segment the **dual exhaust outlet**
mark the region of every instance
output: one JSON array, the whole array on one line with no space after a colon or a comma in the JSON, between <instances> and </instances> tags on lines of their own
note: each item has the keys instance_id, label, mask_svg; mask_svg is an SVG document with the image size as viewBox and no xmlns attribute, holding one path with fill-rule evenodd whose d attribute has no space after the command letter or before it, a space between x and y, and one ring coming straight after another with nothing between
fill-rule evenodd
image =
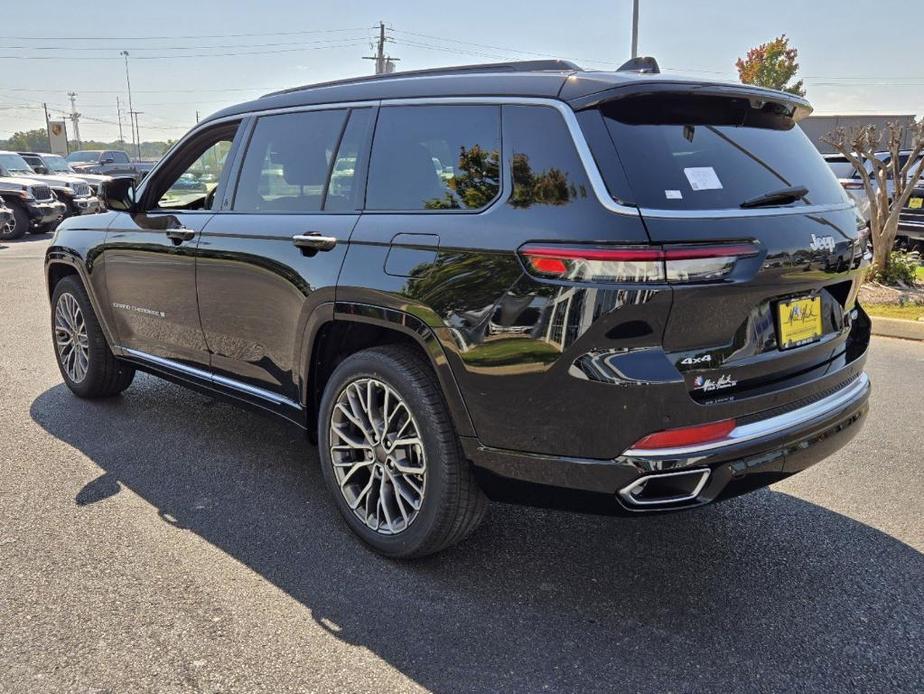
<instances>
[{"instance_id":1,"label":"dual exhaust outlet","mask_svg":"<svg viewBox=\"0 0 924 694\"><path fill-rule=\"evenodd\" d=\"M619 490L618 495L624 504L631 508L642 510L649 509L653 510L660 506L668 506L693 500L697 498L704 488L711 474L709 469L701 468L672 472L645 475L637 479L627 486Z\"/></svg>"}]
</instances>

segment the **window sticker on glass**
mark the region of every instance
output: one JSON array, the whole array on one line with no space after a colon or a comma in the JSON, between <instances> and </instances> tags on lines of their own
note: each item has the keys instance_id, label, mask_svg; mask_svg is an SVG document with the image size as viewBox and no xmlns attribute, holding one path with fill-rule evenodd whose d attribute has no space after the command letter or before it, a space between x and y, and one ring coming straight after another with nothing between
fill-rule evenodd
<instances>
[{"instance_id":1,"label":"window sticker on glass","mask_svg":"<svg viewBox=\"0 0 924 694\"><path fill-rule=\"evenodd\" d=\"M665 190L665 197L668 199L682 199L682 192L679 190Z\"/></svg>"},{"instance_id":2,"label":"window sticker on glass","mask_svg":"<svg viewBox=\"0 0 924 694\"><path fill-rule=\"evenodd\" d=\"M691 186L694 191L705 190L715 190L722 189L723 186L716 173L713 167L691 167L689 168L684 168L684 172Z\"/></svg>"}]
</instances>

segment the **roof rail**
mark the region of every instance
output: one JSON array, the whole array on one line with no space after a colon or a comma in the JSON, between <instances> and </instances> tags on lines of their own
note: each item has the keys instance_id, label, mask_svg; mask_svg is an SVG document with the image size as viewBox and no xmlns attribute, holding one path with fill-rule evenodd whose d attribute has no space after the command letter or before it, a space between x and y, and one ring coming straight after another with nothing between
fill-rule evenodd
<instances>
[{"instance_id":1,"label":"roof rail","mask_svg":"<svg viewBox=\"0 0 924 694\"><path fill-rule=\"evenodd\" d=\"M424 76L437 76L484 72L528 72L551 71L580 71L580 67L571 61L554 59L544 60L514 61L498 63L490 63L434 68L357 77L300 86L268 93L265 97L290 93L315 88L411 77Z\"/></svg>"},{"instance_id":2,"label":"roof rail","mask_svg":"<svg viewBox=\"0 0 924 694\"><path fill-rule=\"evenodd\" d=\"M617 70L619 72L635 72L643 74L659 74L660 70L659 66L655 58L647 56L640 56L631 59L620 66Z\"/></svg>"}]
</instances>

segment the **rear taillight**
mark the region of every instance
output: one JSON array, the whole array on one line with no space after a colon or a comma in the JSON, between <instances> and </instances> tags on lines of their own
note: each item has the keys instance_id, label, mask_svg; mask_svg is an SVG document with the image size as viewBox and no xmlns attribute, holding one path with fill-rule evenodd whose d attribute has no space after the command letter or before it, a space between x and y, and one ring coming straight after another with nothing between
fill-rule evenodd
<instances>
[{"instance_id":1,"label":"rear taillight","mask_svg":"<svg viewBox=\"0 0 924 694\"><path fill-rule=\"evenodd\" d=\"M842 179L838 182L840 182L842 186L845 190L863 190L865 186L863 182L859 180Z\"/></svg>"},{"instance_id":2,"label":"rear taillight","mask_svg":"<svg viewBox=\"0 0 924 694\"><path fill-rule=\"evenodd\" d=\"M734 419L729 419L696 426L665 430L644 437L630 448L637 450L654 450L688 446L713 442L723 439L734 430L736 423Z\"/></svg>"},{"instance_id":3,"label":"rear taillight","mask_svg":"<svg viewBox=\"0 0 924 694\"><path fill-rule=\"evenodd\" d=\"M739 259L758 255L759 247L752 243L669 246L659 247L570 247L549 245L527 244L520 249L520 253L531 273L542 278L581 282L656 283L678 283L712 281L723 279L729 275Z\"/></svg>"}]
</instances>

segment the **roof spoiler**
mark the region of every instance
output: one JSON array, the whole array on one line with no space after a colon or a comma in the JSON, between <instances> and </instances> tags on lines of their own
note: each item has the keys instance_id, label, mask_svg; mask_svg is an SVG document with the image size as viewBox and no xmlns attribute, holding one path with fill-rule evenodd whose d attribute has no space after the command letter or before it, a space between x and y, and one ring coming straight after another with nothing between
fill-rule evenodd
<instances>
[{"instance_id":1,"label":"roof spoiler","mask_svg":"<svg viewBox=\"0 0 924 694\"><path fill-rule=\"evenodd\" d=\"M660 69L655 57L645 56L640 56L630 59L618 68L616 72L634 72L642 74L660 74Z\"/></svg>"}]
</instances>

